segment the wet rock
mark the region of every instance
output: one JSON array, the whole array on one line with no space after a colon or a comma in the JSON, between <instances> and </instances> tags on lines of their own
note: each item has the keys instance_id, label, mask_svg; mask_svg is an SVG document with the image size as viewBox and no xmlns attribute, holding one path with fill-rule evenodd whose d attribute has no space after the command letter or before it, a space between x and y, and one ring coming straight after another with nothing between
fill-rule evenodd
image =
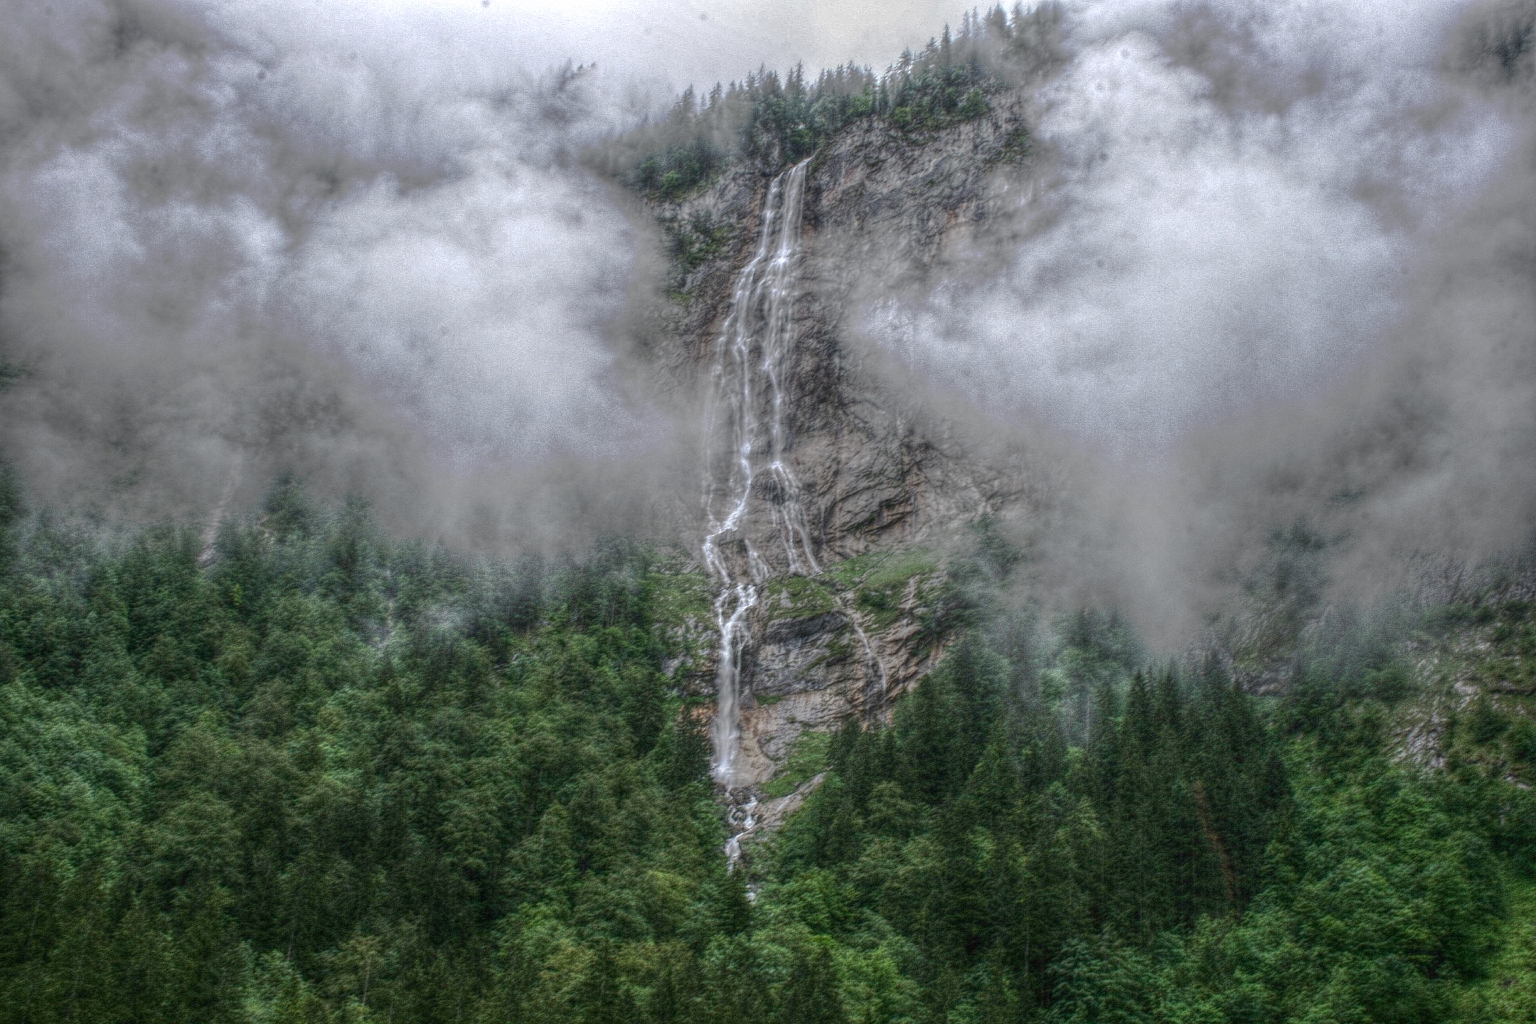
<instances>
[{"instance_id":1,"label":"wet rock","mask_svg":"<svg viewBox=\"0 0 1536 1024\"><path fill-rule=\"evenodd\" d=\"M836 612L808 617L781 619L769 622L764 631L764 642L770 644L785 645L799 648L807 638L816 638L847 629L846 617Z\"/></svg>"},{"instance_id":2,"label":"wet rock","mask_svg":"<svg viewBox=\"0 0 1536 1024\"><path fill-rule=\"evenodd\" d=\"M960 267L982 244L985 226L1000 203L1011 202L1029 174L1025 100L1004 96L989 115L920 138L904 134L878 118L859 122L825 147L807 167L793 345L783 367L787 445L782 458L798 481L819 569L867 553L909 548L946 536L970 521L1022 507L1026 492L1015 460L976 458L977 445L957 443L956 427L926 410L872 364L869 349L854 336L864 281L917 287L937 273ZM786 500L773 476L755 476L742 531L719 542L743 573L747 540L765 561L755 571L764 596L749 618L750 638L742 672L740 786L756 786L772 777L795 737L806 729L832 729L851 716L878 720L940 657L946 640L924 630L922 588L913 580L894 608L870 615L847 587L824 579L794 584L774 510ZM651 353L656 366L673 386L701 395L729 304L732 281L757 244L763 202L771 177L764 169L739 163L699 195L655 210L668 232L687 234L686 251L711 253L694 265L673 267L673 302ZM698 528L700 509L681 500L676 513L692 530ZM711 674L700 665L691 678L700 686Z\"/></svg>"}]
</instances>

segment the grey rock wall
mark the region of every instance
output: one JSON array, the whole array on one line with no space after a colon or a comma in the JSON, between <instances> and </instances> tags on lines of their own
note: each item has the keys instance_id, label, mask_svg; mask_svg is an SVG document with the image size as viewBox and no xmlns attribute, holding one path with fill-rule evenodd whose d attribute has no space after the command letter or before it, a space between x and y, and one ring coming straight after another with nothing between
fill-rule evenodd
<instances>
[{"instance_id":1,"label":"grey rock wall","mask_svg":"<svg viewBox=\"0 0 1536 1024\"><path fill-rule=\"evenodd\" d=\"M984 463L957 441L955 427L911 399L854 332L870 280L889 288L916 287L988 244L989 218L1031 173L1024 100L1006 95L987 116L925 136L907 136L875 118L854 124L813 158L807 174L794 348L785 367L787 462L799 480L818 558L826 571L812 581L770 580L751 624L752 640L744 664L742 763L755 783L771 778L802 730L832 728L849 715L882 719L893 701L935 663L945 641L926 630L927 600L942 579L942 557L891 568L897 552L939 548L963 524L1018 508L1026 495L1020 470L1005 457ZM760 168L738 164L694 198L653 208L673 242L672 297L655 364L671 385L699 395L729 306L731 283L756 244L762 203L771 177ZM787 573L768 508L777 498L765 473L753 494L746 533L777 574ZM709 693L713 666L699 665L691 678L696 692ZM685 531L698 531L701 510L682 504ZM874 578L886 592L872 609L863 588Z\"/></svg>"}]
</instances>

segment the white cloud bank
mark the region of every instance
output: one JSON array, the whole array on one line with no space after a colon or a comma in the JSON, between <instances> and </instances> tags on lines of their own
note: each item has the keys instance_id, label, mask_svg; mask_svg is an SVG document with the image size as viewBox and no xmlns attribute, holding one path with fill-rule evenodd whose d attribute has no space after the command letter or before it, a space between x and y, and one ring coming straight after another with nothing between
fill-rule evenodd
<instances>
[{"instance_id":1,"label":"white cloud bank","mask_svg":"<svg viewBox=\"0 0 1536 1024\"><path fill-rule=\"evenodd\" d=\"M1451 8L1445 4L1348 5L1292 0L1259 5L1097 4L1080 13L1075 60L1041 92L1037 143L1052 155L1050 184L1021 199L1020 212L1043 222L993 274L945 281L919 300L895 298L876 304L865 320L870 333L924 374L998 412L1030 412L1115 451L1166 447L1193 426L1219 421L1271 401L1313 394L1356 362L1403 315L1406 284L1430 236L1462 199L1479 191L1511 153L1517 134L1493 108L1439 74Z\"/></svg>"}]
</instances>

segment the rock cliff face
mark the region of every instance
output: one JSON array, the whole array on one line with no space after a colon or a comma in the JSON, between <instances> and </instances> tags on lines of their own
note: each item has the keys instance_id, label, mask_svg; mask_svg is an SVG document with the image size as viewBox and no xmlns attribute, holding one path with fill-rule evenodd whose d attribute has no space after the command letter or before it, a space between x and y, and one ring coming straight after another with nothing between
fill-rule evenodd
<instances>
[{"instance_id":1,"label":"rock cliff face","mask_svg":"<svg viewBox=\"0 0 1536 1024\"><path fill-rule=\"evenodd\" d=\"M761 556L758 603L750 611L740 670L740 751L732 785L756 793L783 768L804 731L830 729L850 715L876 720L888 714L891 701L933 665L947 640L931 626L929 603L942 582L944 540L964 524L1020 506L1023 482L1004 458L989 466L966 454L952 425L913 404L854 334L866 281L915 285L974 250L998 204L1014 201L1031 174L1024 100L1004 95L988 115L924 136L906 135L877 118L858 122L822 148L806 167L790 334L778 380L784 398L782 459L800 485L799 497L819 571L789 565L776 538L775 507L786 500L768 473L755 476L740 536L727 534L724 546L748 542ZM696 197L653 209L671 239L673 260L668 330L657 354L659 370L683 387L704 395L740 268L757 253L772 174L737 164ZM696 693L713 693L718 645L701 636L699 646L711 655L683 669ZM759 810L759 819L773 820L805 795L796 791ZM696 530L703 510L694 506L689 525Z\"/></svg>"}]
</instances>

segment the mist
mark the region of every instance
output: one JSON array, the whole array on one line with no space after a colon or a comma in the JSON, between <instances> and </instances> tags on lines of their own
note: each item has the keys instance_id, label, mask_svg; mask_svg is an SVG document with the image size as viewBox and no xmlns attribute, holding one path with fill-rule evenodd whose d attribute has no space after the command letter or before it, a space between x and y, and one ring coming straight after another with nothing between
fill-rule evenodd
<instances>
[{"instance_id":1,"label":"mist","mask_svg":"<svg viewBox=\"0 0 1536 1024\"><path fill-rule=\"evenodd\" d=\"M1012 187L1008 206L964 254L912 292L867 287L860 328L869 343L941 392L987 411L993 429L1006 424L1038 448L1057 446L1063 485L1019 529L1036 548L1039 586L1049 593L1120 606L1160 643L1175 647L1236 607L1281 534L1299 525L1327 544L1332 594L1372 599L1407 586L1426 556L1474 561L1528 540L1536 492L1529 467L1536 442L1534 238L1530 66L1500 62L1488 43L1490 23L1520 14L1514 4L1302 4L1085 4L1075 10L1070 64L1036 94L1036 156L1027 181Z\"/></svg>"},{"instance_id":2,"label":"mist","mask_svg":"<svg viewBox=\"0 0 1536 1024\"><path fill-rule=\"evenodd\" d=\"M0 166L0 353L14 386L1 396L0 443L41 503L87 503L132 516L196 516L254 502L276 473L296 472L324 490L365 494L397 528L458 538L577 538L643 520L647 493L675 462L675 414L648 396L644 374L625 369L631 294L647 290L655 246L610 190L575 163L580 150L665 108L682 86L797 57L807 38L845 57L889 42L853 24L872 10L825 8L793 30L716 4L596 5L562 11L528 3L276 4L236 11L168 0L33 6L12 16L0 37L0 131L8 142ZM934 16L920 4L909 13L926 26Z\"/></svg>"},{"instance_id":3,"label":"mist","mask_svg":"<svg viewBox=\"0 0 1536 1024\"><path fill-rule=\"evenodd\" d=\"M194 519L254 505L278 473L295 472L323 491L367 496L392 528L491 550L575 542L609 530L677 532L658 498L696 485L696 409L660 385L636 350L638 325L663 276L658 241L630 201L581 166L580 152L665 110L678 90L802 60L810 69L850 59L879 68L962 13L940 4L595 3L561 10L530 3L275 4L238 11L163 0L26 7L0 33L0 354L10 386L0 394L0 446L39 503L92 503L122 517ZM1519 5L1103 2L1069 5L1068 62L1029 94L1036 128L1029 178L965 256L908 290L868 281L857 319L861 339L919 380L937 405L963 399L987 425L1048 453L1054 492L1018 527L1044 591L1121 606L1166 643L1196 633L1264 556L1272 533L1304 519L1328 538L1339 591L1380 591L1417 555L1474 558L1524 541L1533 515L1536 390L1531 56L1489 57L1499 18L1523 17Z\"/></svg>"}]
</instances>

